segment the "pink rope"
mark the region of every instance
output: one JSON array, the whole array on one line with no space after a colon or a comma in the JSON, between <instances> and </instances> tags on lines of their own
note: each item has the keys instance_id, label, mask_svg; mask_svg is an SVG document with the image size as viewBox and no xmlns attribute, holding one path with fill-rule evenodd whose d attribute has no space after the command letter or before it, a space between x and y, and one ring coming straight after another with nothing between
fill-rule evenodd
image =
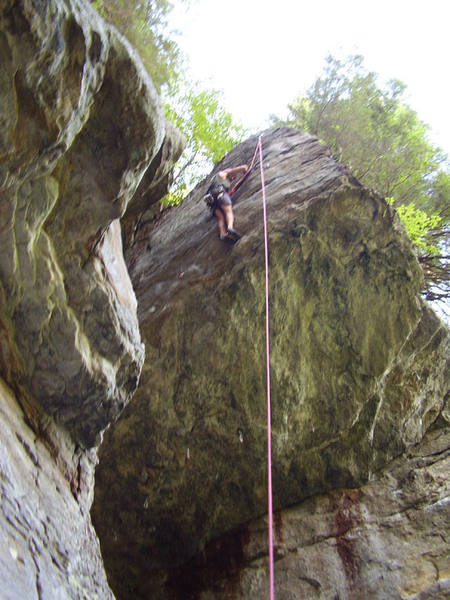
<instances>
[{"instance_id":1,"label":"pink rope","mask_svg":"<svg viewBox=\"0 0 450 600\"><path fill-rule=\"evenodd\" d=\"M243 182L249 174L253 167L258 151L259 143L259 139L257 143L258 144L256 144L253 157L249 167L248 168L243 175L235 184L228 193L231 197L237 189Z\"/></svg>"},{"instance_id":2,"label":"pink rope","mask_svg":"<svg viewBox=\"0 0 450 600\"><path fill-rule=\"evenodd\" d=\"M261 136L259 136L258 142L260 161L260 167L263 203L264 234L265 250L265 305L266 335L266 374L267 378L266 382L267 392L267 460L268 482L268 538L269 560L269 578L270 592L269 596L270 600L274 600L274 564L273 541L273 512L272 489L272 462L271 439L271 408L270 385L270 355L269 332L269 310L268 251L267 217L265 187L262 148Z\"/></svg>"}]
</instances>

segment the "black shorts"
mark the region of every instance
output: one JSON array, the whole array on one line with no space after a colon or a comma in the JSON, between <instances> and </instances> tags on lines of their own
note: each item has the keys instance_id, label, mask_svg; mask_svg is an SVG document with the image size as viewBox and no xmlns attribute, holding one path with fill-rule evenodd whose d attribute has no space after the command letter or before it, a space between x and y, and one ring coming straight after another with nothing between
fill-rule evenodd
<instances>
[{"instance_id":1,"label":"black shorts","mask_svg":"<svg viewBox=\"0 0 450 600\"><path fill-rule=\"evenodd\" d=\"M221 208L220 207L229 205L230 206L232 205L232 201L230 196L227 191L223 191L220 195L221 196L217 198L214 203L217 208Z\"/></svg>"}]
</instances>

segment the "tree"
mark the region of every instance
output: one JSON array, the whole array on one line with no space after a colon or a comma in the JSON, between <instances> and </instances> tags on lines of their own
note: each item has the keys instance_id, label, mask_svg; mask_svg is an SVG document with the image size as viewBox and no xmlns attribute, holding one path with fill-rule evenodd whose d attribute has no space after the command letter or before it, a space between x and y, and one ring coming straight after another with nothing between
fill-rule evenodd
<instances>
[{"instance_id":1,"label":"tree","mask_svg":"<svg viewBox=\"0 0 450 600\"><path fill-rule=\"evenodd\" d=\"M172 1L164 0L91 0L94 7L102 16L119 30L137 50L157 89L161 90L162 86L178 76L178 72L181 68L181 56L177 44L171 39L167 23L167 18L173 7ZM178 0L186 2L189 0Z\"/></svg>"},{"instance_id":2,"label":"tree","mask_svg":"<svg viewBox=\"0 0 450 600\"><path fill-rule=\"evenodd\" d=\"M356 177L368 186L376 189L386 196L394 196L396 205L414 202L421 206L431 206L430 199L434 196L433 209L445 208L443 195L448 195L450 188L448 174L443 172L446 166L446 156L428 141L428 126L421 122L416 113L402 100L407 86L397 80L389 81L384 89L378 86L376 73L365 71L362 56L351 56L343 61L328 56L323 74L308 91L305 97L298 97L288 108L290 113L286 121L273 117L274 122L297 127L314 134L328 144L338 159L348 165ZM440 194L441 202L437 201Z\"/></svg>"},{"instance_id":3,"label":"tree","mask_svg":"<svg viewBox=\"0 0 450 600\"><path fill-rule=\"evenodd\" d=\"M438 214L429 215L424 211L412 203L398 206L397 211L418 251L418 260L422 267L425 277L425 285L424 294L427 300L436 301L445 300L449 294L450 274L448 268L449 252L448 243L450 231L448 223ZM393 198L385 198L389 204L393 204Z\"/></svg>"},{"instance_id":4,"label":"tree","mask_svg":"<svg viewBox=\"0 0 450 600\"><path fill-rule=\"evenodd\" d=\"M450 181L447 158L440 149L432 145L428 139L428 126L420 121L415 111L404 102L406 86L398 80L389 81L385 87L379 87L376 73L365 71L362 56L356 55L341 61L331 56L327 57L324 71L303 97L296 98L288 107L288 117L284 120L272 116L273 123L297 127L317 136L328 145L339 160L349 166L355 176L365 185L376 189L386 197L392 198L407 229L417 246L419 259L423 266L427 285L426 296L432 298L437 284L446 288L445 296L450 296L448 255L443 250L448 244ZM435 295L441 298L443 293L441 288Z\"/></svg>"},{"instance_id":5,"label":"tree","mask_svg":"<svg viewBox=\"0 0 450 600\"><path fill-rule=\"evenodd\" d=\"M211 170L212 166L243 139L246 134L245 129L234 121L232 115L220 105L220 92L216 90L205 90L195 91L192 87L179 83L170 88L167 94L166 115L186 137L187 144L186 149L179 162L174 176L175 187L163 202L170 204L181 202L186 193Z\"/></svg>"}]
</instances>

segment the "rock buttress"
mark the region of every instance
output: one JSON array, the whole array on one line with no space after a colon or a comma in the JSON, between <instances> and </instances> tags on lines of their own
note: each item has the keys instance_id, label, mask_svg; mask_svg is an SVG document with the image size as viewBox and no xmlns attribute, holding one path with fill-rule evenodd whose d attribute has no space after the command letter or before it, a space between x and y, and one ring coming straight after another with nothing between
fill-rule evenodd
<instances>
[{"instance_id":1,"label":"rock buttress","mask_svg":"<svg viewBox=\"0 0 450 600\"><path fill-rule=\"evenodd\" d=\"M209 183L203 181L182 204L140 229L126 255L138 302L138 315L147 352L139 390L115 427L107 432L100 456L93 513L112 586L119 598L178 598L170 584L180 568L215 540L223 540L237 564L242 553L225 540L246 540L246 524L266 512L266 442L264 256L261 188L258 164L235 196L236 227L244 236L233 248L218 241L214 219L210 218L201 199ZM358 487L411 445L418 443L441 411L448 382L448 330L419 297L423 279L412 245L394 210L376 192L363 188L317 139L293 129L275 129L263 134L264 164L268 205L274 504L277 511L331 489ZM256 137L235 148L214 170L250 162L256 142Z\"/></svg>"},{"instance_id":2,"label":"rock buttress","mask_svg":"<svg viewBox=\"0 0 450 600\"><path fill-rule=\"evenodd\" d=\"M95 450L105 430L119 415L137 387L144 357L136 310L136 299L123 257L120 219L127 209L138 215L149 199L140 194L138 208L133 208L133 196L147 173L146 183L161 191L180 146L180 135L166 125L157 94L138 57L128 43L83 0L5 0L0 7L0 112L0 431L1 517L2 553L0 567L3 598L93 598L111 598L89 513L93 492L93 472L97 459Z\"/></svg>"}]
</instances>

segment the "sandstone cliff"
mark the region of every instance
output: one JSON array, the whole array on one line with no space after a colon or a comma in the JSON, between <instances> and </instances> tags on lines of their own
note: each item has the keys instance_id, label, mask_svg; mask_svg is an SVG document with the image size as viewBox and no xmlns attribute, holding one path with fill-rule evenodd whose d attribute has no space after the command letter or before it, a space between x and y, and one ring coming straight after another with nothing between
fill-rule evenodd
<instances>
[{"instance_id":1,"label":"sandstone cliff","mask_svg":"<svg viewBox=\"0 0 450 600\"><path fill-rule=\"evenodd\" d=\"M260 598L266 596L265 479L264 265L261 194L257 165L236 195L237 228L245 235L234 248L222 244L201 199L208 182L201 183L181 205L156 217L153 207L164 193L183 141L165 120L154 89L132 48L82 0L6 0L0 9L1 100L0 137L0 466L1 516L0 577L4 599L163 599ZM421 274L411 244L395 213L375 191L364 189L317 139L294 130L274 129L263 133L269 221L272 361L274 492L276 515L276 598L441 598L448 594L448 330L420 298ZM214 170L250 161L256 141L255 137L238 146ZM93 515L95 531L90 519L99 444Z\"/></svg>"}]
</instances>

